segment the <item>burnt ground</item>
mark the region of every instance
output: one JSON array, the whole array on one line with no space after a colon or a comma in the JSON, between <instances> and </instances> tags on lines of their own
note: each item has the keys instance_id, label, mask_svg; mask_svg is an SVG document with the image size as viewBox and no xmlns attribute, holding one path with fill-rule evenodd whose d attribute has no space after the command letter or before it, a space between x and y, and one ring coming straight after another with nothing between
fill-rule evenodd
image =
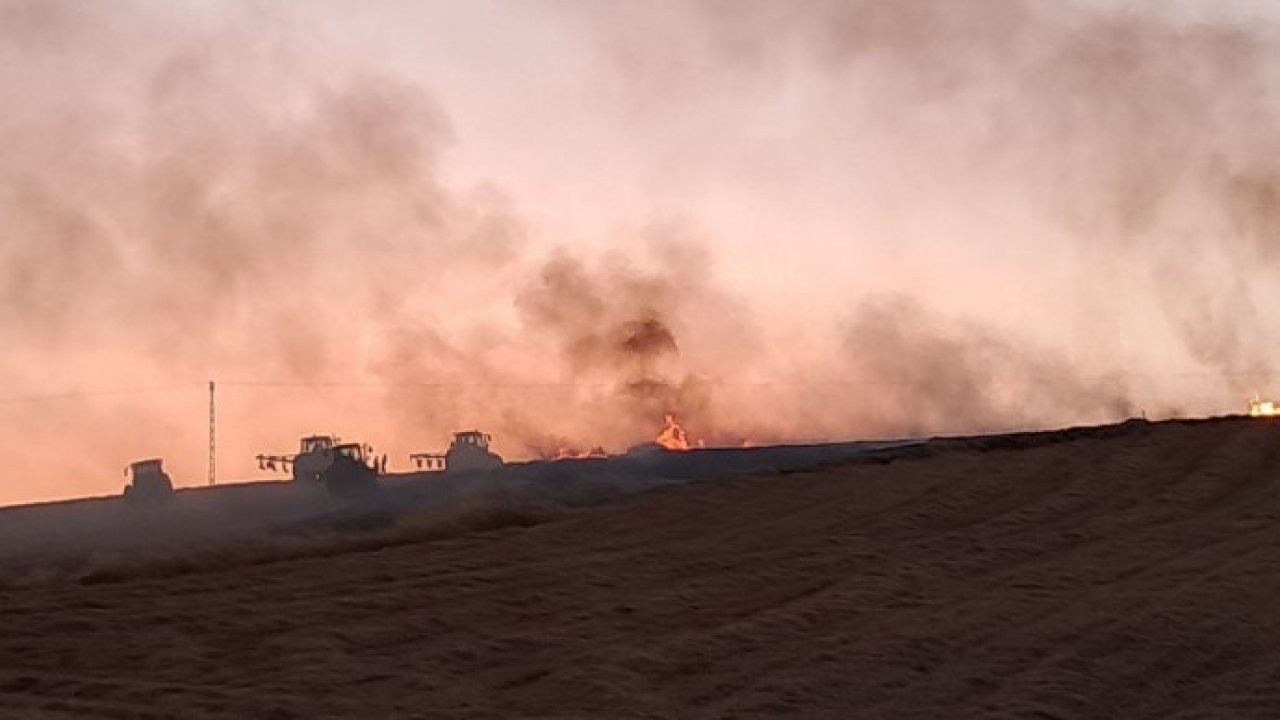
<instances>
[{"instance_id":1,"label":"burnt ground","mask_svg":"<svg viewBox=\"0 0 1280 720\"><path fill-rule=\"evenodd\" d=\"M1225 418L1217 421L1156 423L996 438L939 441L787 472L762 472L651 490L618 503L588 508L469 506L449 516L402 516L387 528L161 557L113 558L70 572L26 575L0 589L0 717L85 717L830 717L1161 718L1280 717L1280 423Z\"/></svg>"}]
</instances>

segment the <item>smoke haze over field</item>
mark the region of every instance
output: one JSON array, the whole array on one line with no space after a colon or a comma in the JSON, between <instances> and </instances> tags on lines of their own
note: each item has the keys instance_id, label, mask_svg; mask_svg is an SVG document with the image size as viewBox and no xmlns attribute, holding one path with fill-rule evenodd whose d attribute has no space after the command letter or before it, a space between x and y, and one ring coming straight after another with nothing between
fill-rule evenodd
<instances>
[{"instance_id":1,"label":"smoke haze over field","mask_svg":"<svg viewBox=\"0 0 1280 720\"><path fill-rule=\"evenodd\" d=\"M500 451L513 458L602 445L614 451L654 437L667 410L707 442L761 442L995 430L1116 419L1131 414L1238 412L1250 392L1277 393L1270 354L1280 317L1271 307L1280 259L1280 72L1275 14L1261 5L1183 2L1157 10L1110 2L761 0L611 4L574 0L272 5L257 3L0 1L0 329L0 425L11 463L0 503L116 491L126 461L163 454L180 484L199 484L205 468L205 380L220 380L219 464L223 478L253 478L255 452L291 451L298 435L333 431L390 453L393 470L411 450L443 449L449 431L476 426L494 434Z\"/></svg>"}]
</instances>

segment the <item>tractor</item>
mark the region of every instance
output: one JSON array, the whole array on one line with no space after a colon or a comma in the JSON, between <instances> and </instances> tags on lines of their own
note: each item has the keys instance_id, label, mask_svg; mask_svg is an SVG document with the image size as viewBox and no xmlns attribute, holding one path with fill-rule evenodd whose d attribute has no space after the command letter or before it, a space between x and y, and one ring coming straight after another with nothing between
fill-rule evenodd
<instances>
[{"instance_id":1,"label":"tractor","mask_svg":"<svg viewBox=\"0 0 1280 720\"><path fill-rule=\"evenodd\" d=\"M373 458L371 446L358 443L340 443L339 438L328 435L307 436L300 440L299 452L292 456L258 455L259 468L275 470L278 464L288 471L291 467L294 482L305 485L319 485L335 496L348 497L364 494L377 488L377 479L380 469L385 470L385 463Z\"/></svg>"},{"instance_id":2,"label":"tractor","mask_svg":"<svg viewBox=\"0 0 1280 720\"><path fill-rule=\"evenodd\" d=\"M130 483L123 488L123 498L134 507L155 506L165 504L171 501L174 493L171 478L163 469L161 458L138 461L130 464L125 470L125 475L130 478Z\"/></svg>"},{"instance_id":3,"label":"tractor","mask_svg":"<svg viewBox=\"0 0 1280 720\"><path fill-rule=\"evenodd\" d=\"M477 430L454 432L453 440L446 453L414 453L409 456L419 469L442 470L450 473L493 469L503 466L503 459L489 448L493 436Z\"/></svg>"}]
</instances>

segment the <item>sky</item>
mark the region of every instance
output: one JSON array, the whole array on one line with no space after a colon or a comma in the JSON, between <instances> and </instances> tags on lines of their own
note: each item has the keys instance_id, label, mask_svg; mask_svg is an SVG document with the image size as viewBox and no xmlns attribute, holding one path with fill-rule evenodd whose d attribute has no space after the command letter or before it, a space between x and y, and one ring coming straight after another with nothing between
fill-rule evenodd
<instances>
[{"instance_id":1,"label":"sky","mask_svg":"<svg viewBox=\"0 0 1280 720\"><path fill-rule=\"evenodd\" d=\"M479 426L511 460L600 445L614 452L654 437L669 411L709 445L987 432L1118 420L1240 412L1253 392L1280 394L1270 355L1280 316L1273 308L1280 218L1278 8L1269 3L988 0L779 0L306 2L0 0L0 319L0 431L11 461L0 504L118 492L128 461L161 455L180 486L206 482L209 380L218 381L218 480L264 479L252 456L292 451L299 436L323 431L370 443L403 470L410 451L443 450L452 431Z\"/></svg>"}]
</instances>

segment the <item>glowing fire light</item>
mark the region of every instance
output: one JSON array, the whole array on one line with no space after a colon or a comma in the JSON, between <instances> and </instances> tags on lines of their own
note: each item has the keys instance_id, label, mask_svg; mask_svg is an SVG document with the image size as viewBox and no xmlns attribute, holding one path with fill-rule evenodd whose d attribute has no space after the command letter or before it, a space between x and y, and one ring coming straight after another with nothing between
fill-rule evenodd
<instances>
[{"instance_id":1,"label":"glowing fire light","mask_svg":"<svg viewBox=\"0 0 1280 720\"><path fill-rule=\"evenodd\" d=\"M667 412L664 416L664 427L653 442L667 450L678 451L688 450L695 446L689 442L686 431L679 425L674 415ZM704 444L699 441L696 446L700 447Z\"/></svg>"},{"instance_id":2,"label":"glowing fire light","mask_svg":"<svg viewBox=\"0 0 1280 720\"><path fill-rule=\"evenodd\" d=\"M690 441L686 431L678 422L674 414L664 413L664 425L652 444L668 451L683 451L706 447L705 442L701 440ZM608 453L599 445L587 450L579 450L561 445L554 453L543 453L542 458L548 461L567 461L609 457ZM752 443L743 439L742 447L751 447Z\"/></svg>"},{"instance_id":3,"label":"glowing fire light","mask_svg":"<svg viewBox=\"0 0 1280 720\"><path fill-rule=\"evenodd\" d=\"M1249 401L1249 412L1250 416L1258 417L1263 416L1275 416L1280 415L1280 410L1272 400L1263 400L1259 395L1255 393L1254 398Z\"/></svg>"},{"instance_id":4,"label":"glowing fire light","mask_svg":"<svg viewBox=\"0 0 1280 720\"><path fill-rule=\"evenodd\" d=\"M573 460L608 457L603 447L596 447L589 450L581 451L577 451L561 447L549 459L554 461L565 460Z\"/></svg>"}]
</instances>

